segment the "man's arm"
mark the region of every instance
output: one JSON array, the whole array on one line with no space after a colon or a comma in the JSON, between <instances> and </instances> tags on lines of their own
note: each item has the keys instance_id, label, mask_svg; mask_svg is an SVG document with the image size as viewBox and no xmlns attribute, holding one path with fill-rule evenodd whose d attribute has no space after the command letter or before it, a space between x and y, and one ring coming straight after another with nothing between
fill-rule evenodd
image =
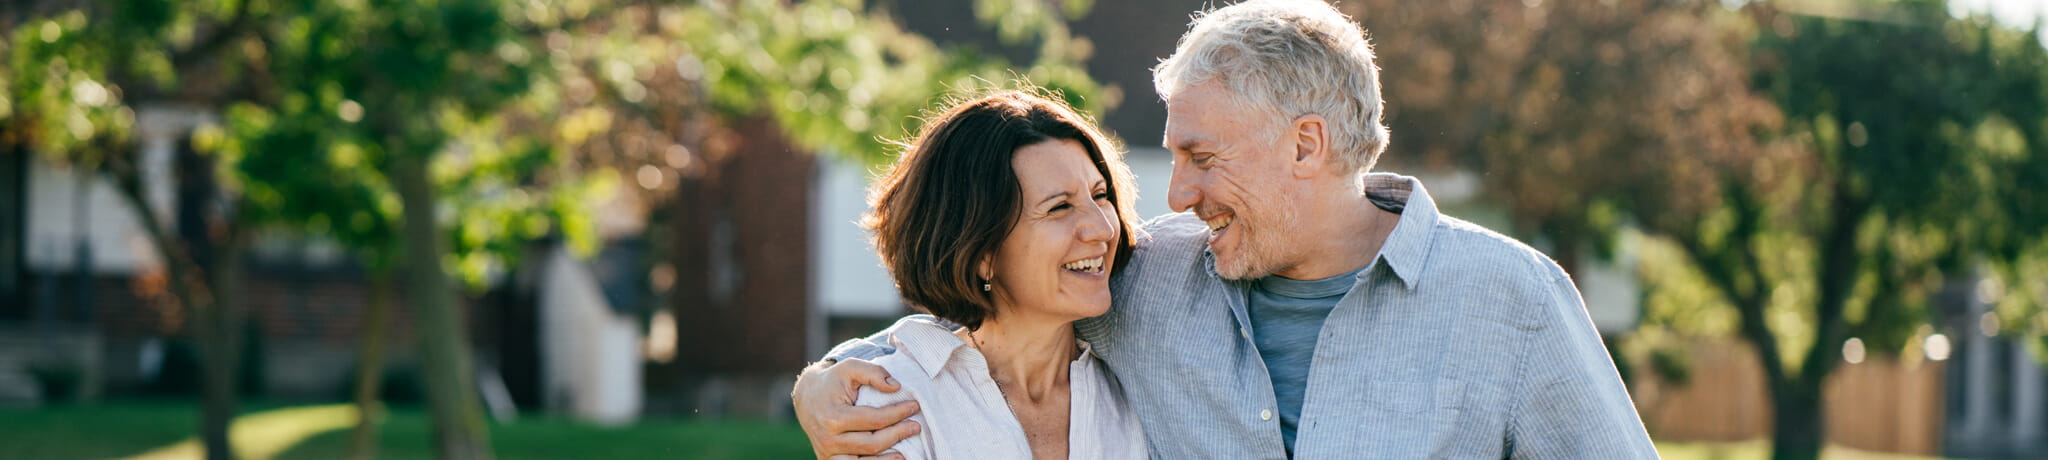
<instances>
[{"instance_id":1,"label":"man's arm","mask_svg":"<svg viewBox=\"0 0 2048 460\"><path fill-rule=\"evenodd\" d=\"M820 459L877 458L902 459L900 453L882 453L900 441L917 433L921 428L916 422L906 420L918 410L916 401L906 401L878 408L861 407L854 405L862 385L890 394L901 389L883 368L865 361L894 353L894 348L888 345L888 338L903 321L932 319L929 315L911 315L888 328L867 337L849 340L836 346L821 360L803 370L792 389L791 399L796 418L810 440L815 453Z\"/></svg>"},{"instance_id":2,"label":"man's arm","mask_svg":"<svg viewBox=\"0 0 2048 460\"><path fill-rule=\"evenodd\" d=\"M1511 410L1507 432L1509 453L1514 458L1658 458L1656 452L1574 285L1560 270L1552 276L1547 305L1536 305L1542 326L1532 338L1528 361L1523 364L1521 386Z\"/></svg>"},{"instance_id":3,"label":"man's arm","mask_svg":"<svg viewBox=\"0 0 2048 460\"><path fill-rule=\"evenodd\" d=\"M906 315L890 326L866 337L847 340L833 347L821 360L827 362L851 359L870 360L895 353L894 347L888 344L888 338L906 321L929 321L949 324L928 314Z\"/></svg>"}]
</instances>

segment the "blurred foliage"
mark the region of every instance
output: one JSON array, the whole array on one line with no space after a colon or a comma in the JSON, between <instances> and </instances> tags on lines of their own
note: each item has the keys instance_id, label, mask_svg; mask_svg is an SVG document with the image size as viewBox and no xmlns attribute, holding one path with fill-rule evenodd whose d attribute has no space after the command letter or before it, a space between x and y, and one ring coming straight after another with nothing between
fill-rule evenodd
<instances>
[{"instance_id":1,"label":"blurred foliage","mask_svg":"<svg viewBox=\"0 0 2048 460\"><path fill-rule=\"evenodd\" d=\"M152 209L141 184L164 179L147 173L138 134L138 112L173 107L197 111L207 121L189 134L192 148L211 159L222 187L218 226L316 235L350 247L373 273L405 267L428 338L461 337L460 327L433 319L442 304L441 266L479 288L542 237L559 236L585 256L597 248L600 204L619 195L621 182L638 183L654 201L667 184L711 173L733 144L731 125L770 120L800 146L875 163L887 159L884 139L904 134L907 122L945 91L1018 78L1053 87L1083 110L1102 110L1099 88L1080 68L1089 43L1071 36L1064 22L1086 12L1087 2L982 1L976 13L1009 43L1038 43L1038 61L1019 67L969 48L937 46L855 1L736 0L695 2L450 0L436 1L143 0L115 2L28 1L0 5L1 56L0 145L113 176L134 209ZM208 279L180 262L188 252L246 243L186 244L146 211L143 223L157 244L189 309L209 308ZM458 362L434 364L436 370L466 368ZM424 242L406 228L430 228Z\"/></svg>"},{"instance_id":2,"label":"blurred foliage","mask_svg":"<svg viewBox=\"0 0 2048 460\"><path fill-rule=\"evenodd\" d=\"M1594 2L1455 0L1424 9L1393 0L1342 3L1371 33L1382 68L1394 156L1430 169L1465 168L1482 174L1484 200L1502 205L1523 234L1537 235L1568 270L1577 268L1583 255L1610 257L1619 229L1637 220L1687 220L1713 205L1707 198L1718 184L1705 172L1746 163L1763 152L1751 135L1780 121L1769 101L1750 91L1742 47L1744 20L1715 2L1632 0Z\"/></svg>"},{"instance_id":3,"label":"blurred foliage","mask_svg":"<svg viewBox=\"0 0 2048 460\"><path fill-rule=\"evenodd\" d=\"M1881 354L1917 348L1935 314L1930 307L1948 283L1971 281L1987 265L1991 278L1970 290L1976 299L1998 303L2002 325L2036 338L2046 336L2039 304L2048 299L2044 228L2048 223L2048 134L2048 62L2036 34L1996 25L1986 17L1954 18L1939 0L1829 4L1754 2L1732 11L1719 2L1632 1L1568 2L1467 0L1414 9L1389 0L1344 4L1374 34L1385 75L1394 149L1430 168L1464 168L1481 173L1485 200L1504 206L1521 233L1536 235L1569 270L1583 255L1606 257L1620 232L1634 227L1646 234L1640 270L1647 287L1643 328L1634 334L1663 344L1623 347L1648 352L1654 367L1678 362L1660 358L1692 336L1736 335L1757 346L1778 411L1777 454L1796 459L1818 451L1816 412L1821 383L1841 361L1841 342L1855 336Z\"/></svg>"},{"instance_id":4,"label":"blurred foliage","mask_svg":"<svg viewBox=\"0 0 2048 460\"><path fill-rule=\"evenodd\" d=\"M642 63L670 63L685 80L701 81L709 93L704 97L725 117L734 118L766 113L800 145L873 163L885 162L892 152L885 140L907 136L910 118L929 108L939 95L1018 79L1057 90L1075 107L1093 113L1108 108L1097 95L1102 89L1080 66L1089 54L1086 42L1070 35L1065 18L1085 13L1085 5L1069 1L1063 11L1042 0L978 0L976 15L1009 42L1037 41L1040 53L1035 63L1012 63L969 47L942 47L903 29L882 13L863 11L857 1L844 0L785 3L778 0L741 0L730 3L713 2L694 8L664 7L651 10L658 32L676 41L674 55L628 61Z\"/></svg>"},{"instance_id":5,"label":"blurred foliage","mask_svg":"<svg viewBox=\"0 0 2048 460\"><path fill-rule=\"evenodd\" d=\"M886 139L905 135L912 118L945 92L1019 79L1054 88L1084 111L1105 110L1098 85L1080 69L1090 45L1070 34L1064 21L1086 13L1087 2L979 1L976 13L1009 43L1038 43L1039 61L1017 66L968 47L940 47L853 1L563 2L311 2L213 0L102 3L28 2L0 12L9 37L0 47L10 71L0 73L0 118L7 141L52 158L96 169L107 155L131 155L137 106L216 106L220 121L193 132L195 148L216 154L243 223L331 237L364 252L367 264L386 268L399 205L381 171L389 165L378 114L402 114L403 122L387 125L422 146L450 140L432 168L443 202L457 209L449 214L450 265L475 287L518 255L524 241L559 233L584 255L596 249L593 207L642 165L656 165L670 179L704 173L704 157L722 155L722 126L765 114L801 145L874 163L887 160ZM408 91L445 96L446 104L371 98ZM437 56L417 52L429 43L472 47Z\"/></svg>"}]
</instances>

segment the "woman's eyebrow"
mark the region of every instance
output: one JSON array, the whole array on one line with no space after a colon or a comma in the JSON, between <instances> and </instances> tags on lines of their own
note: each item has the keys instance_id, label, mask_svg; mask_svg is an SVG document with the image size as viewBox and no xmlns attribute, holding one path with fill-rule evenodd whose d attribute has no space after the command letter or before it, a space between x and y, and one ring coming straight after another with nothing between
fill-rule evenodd
<instances>
[{"instance_id":1,"label":"woman's eyebrow","mask_svg":"<svg viewBox=\"0 0 2048 460\"><path fill-rule=\"evenodd\" d=\"M1062 200L1071 196L1073 193L1066 191L1062 191L1051 194L1040 200L1037 204L1042 205L1055 200Z\"/></svg>"}]
</instances>

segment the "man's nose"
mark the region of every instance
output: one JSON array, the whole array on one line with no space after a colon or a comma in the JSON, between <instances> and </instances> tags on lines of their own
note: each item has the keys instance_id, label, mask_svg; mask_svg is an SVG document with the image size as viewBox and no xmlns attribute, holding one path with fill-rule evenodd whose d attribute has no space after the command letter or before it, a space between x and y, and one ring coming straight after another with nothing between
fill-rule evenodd
<instances>
[{"instance_id":1,"label":"man's nose","mask_svg":"<svg viewBox=\"0 0 2048 460\"><path fill-rule=\"evenodd\" d=\"M1198 172L1184 162L1175 162L1171 175L1168 194L1169 206L1175 212L1187 211L1200 201L1201 195L1196 185L1198 181Z\"/></svg>"}]
</instances>

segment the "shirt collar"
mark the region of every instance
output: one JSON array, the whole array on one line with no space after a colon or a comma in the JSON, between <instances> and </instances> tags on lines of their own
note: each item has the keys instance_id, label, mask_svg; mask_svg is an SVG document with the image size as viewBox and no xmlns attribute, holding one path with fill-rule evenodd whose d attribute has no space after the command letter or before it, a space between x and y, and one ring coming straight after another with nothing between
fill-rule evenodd
<instances>
[{"instance_id":1,"label":"shirt collar","mask_svg":"<svg viewBox=\"0 0 2048 460\"><path fill-rule=\"evenodd\" d=\"M925 371L927 379L936 376L951 359L953 355L966 345L964 341L952 333L952 329L940 324L935 320L914 316L903 318L897 322L890 340L899 353L908 354Z\"/></svg>"},{"instance_id":2,"label":"shirt collar","mask_svg":"<svg viewBox=\"0 0 2048 460\"><path fill-rule=\"evenodd\" d=\"M924 371L927 378L933 378L951 362L954 354L968 348L966 342L953 333L955 327L949 323L919 315L902 318L897 322L890 340L899 353L907 353ZM1086 341L1076 338L1080 351L1075 362L1084 362L1093 357L1092 345Z\"/></svg>"},{"instance_id":3,"label":"shirt collar","mask_svg":"<svg viewBox=\"0 0 2048 460\"><path fill-rule=\"evenodd\" d=\"M1435 228L1440 216L1438 208L1420 181L1412 177L1388 173L1372 173L1364 176L1365 193L1376 205L1400 215L1396 226L1382 246L1379 257L1385 260L1393 273L1411 290L1418 284L1429 256Z\"/></svg>"}]
</instances>

